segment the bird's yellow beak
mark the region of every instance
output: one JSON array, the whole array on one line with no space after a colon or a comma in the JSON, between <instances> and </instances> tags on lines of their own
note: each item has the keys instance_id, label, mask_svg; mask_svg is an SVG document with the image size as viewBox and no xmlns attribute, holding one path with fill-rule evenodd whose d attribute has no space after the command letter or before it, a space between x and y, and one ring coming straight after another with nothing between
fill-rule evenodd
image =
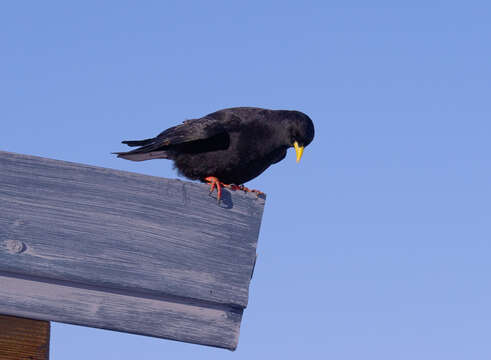
<instances>
[{"instance_id":1,"label":"bird's yellow beak","mask_svg":"<svg viewBox=\"0 0 491 360\"><path fill-rule=\"evenodd\" d=\"M303 146L299 146L298 142L296 140L293 145L295 149L296 153L296 162L298 163L300 160L302 156L304 148Z\"/></svg>"}]
</instances>

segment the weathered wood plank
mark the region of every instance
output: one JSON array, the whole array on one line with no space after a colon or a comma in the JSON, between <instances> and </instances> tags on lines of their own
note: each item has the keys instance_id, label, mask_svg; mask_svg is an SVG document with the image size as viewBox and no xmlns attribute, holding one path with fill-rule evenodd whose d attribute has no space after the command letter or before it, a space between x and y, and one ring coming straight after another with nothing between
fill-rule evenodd
<instances>
[{"instance_id":1,"label":"weathered wood plank","mask_svg":"<svg viewBox=\"0 0 491 360\"><path fill-rule=\"evenodd\" d=\"M5 281L15 275L15 281L32 281L40 292L31 294L39 300L46 299L54 300L48 293L53 284L68 303L74 302L83 309L84 291L96 291L95 298L99 299L96 315L86 320L90 310L69 318L64 312L69 306L38 304L38 310L34 311L35 305L19 310L13 304L21 300L12 298L12 291L6 293L0 287L0 313L52 320L51 313L61 312L57 321L107 328L181 340L185 333L168 333L162 328L137 330L143 322L135 322L135 328L128 328L130 321L118 325L116 316L107 315L109 307L100 307L101 302L120 301L121 312L128 311L141 300L144 307L159 303L150 312L134 309L153 326L161 320L151 317L162 316L166 324L178 322L178 317L184 317L185 310L174 319L161 308L167 306L170 315L173 311L169 304L193 304L194 308L185 308L192 312L205 314L209 309L220 310L223 317L233 319L232 325L209 319L217 326L227 330L231 339L237 335L241 318L237 316L247 304L249 283L254 264L258 234L265 199L240 192L224 192L222 205L218 206L214 197L209 196L207 185L167 179L24 155L0 152L0 271ZM232 348L230 340L200 340L196 334L182 340L211 345ZM192 315L187 326L194 323L202 333L206 326ZM92 309L96 306L87 299L86 307ZM103 315L113 319L105 324ZM43 307L51 310L42 312Z\"/></svg>"},{"instance_id":2,"label":"weathered wood plank","mask_svg":"<svg viewBox=\"0 0 491 360\"><path fill-rule=\"evenodd\" d=\"M18 360L22 359L37 360L49 360L49 354L50 328L50 322L0 315L0 359L5 360Z\"/></svg>"},{"instance_id":3,"label":"weathered wood plank","mask_svg":"<svg viewBox=\"0 0 491 360\"><path fill-rule=\"evenodd\" d=\"M0 312L18 316L87 326L139 334L230 349L236 349L238 341L242 310L226 306L170 297L135 294L123 291L110 292L92 287L78 287L76 283L46 282L39 279L32 280L25 277L0 273Z\"/></svg>"},{"instance_id":4,"label":"weathered wood plank","mask_svg":"<svg viewBox=\"0 0 491 360\"><path fill-rule=\"evenodd\" d=\"M264 200L240 191L226 197L226 204L218 207L213 197L207 195L208 186L201 184L166 179L47 159L8 153L0 153L0 238L3 244L0 251L1 270L23 274L36 274L44 277L91 284L97 286L136 289L243 306L247 304L248 288L256 251L256 245Z\"/></svg>"}]
</instances>

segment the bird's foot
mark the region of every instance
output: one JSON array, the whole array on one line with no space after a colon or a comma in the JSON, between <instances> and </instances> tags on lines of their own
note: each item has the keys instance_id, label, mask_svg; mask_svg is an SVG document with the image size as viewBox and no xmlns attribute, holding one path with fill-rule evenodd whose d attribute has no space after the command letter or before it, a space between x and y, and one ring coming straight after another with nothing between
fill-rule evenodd
<instances>
[{"instance_id":1,"label":"bird's foot","mask_svg":"<svg viewBox=\"0 0 491 360\"><path fill-rule=\"evenodd\" d=\"M213 176L209 176L204 179L210 186L210 195L214 190L216 187L217 191L217 201L219 204L221 197L221 193L222 187L230 187L230 185L225 184L219 181L219 179Z\"/></svg>"},{"instance_id":2,"label":"bird's foot","mask_svg":"<svg viewBox=\"0 0 491 360\"><path fill-rule=\"evenodd\" d=\"M262 191L254 189L250 189L246 187L243 185L230 185L232 190L240 190L246 192L254 193L257 195L255 196L264 195L264 194Z\"/></svg>"},{"instance_id":3,"label":"bird's foot","mask_svg":"<svg viewBox=\"0 0 491 360\"><path fill-rule=\"evenodd\" d=\"M219 180L218 178L213 176L209 176L204 179L204 181L208 183L210 186L210 195L214 190L216 187L217 191L217 202L219 203L221 198L222 188L227 188L234 191L238 190L246 192L248 192L256 194L256 196L263 195L265 194L262 191L254 189L250 189L244 186L245 185L226 184L220 181Z\"/></svg>"}]
</instances>

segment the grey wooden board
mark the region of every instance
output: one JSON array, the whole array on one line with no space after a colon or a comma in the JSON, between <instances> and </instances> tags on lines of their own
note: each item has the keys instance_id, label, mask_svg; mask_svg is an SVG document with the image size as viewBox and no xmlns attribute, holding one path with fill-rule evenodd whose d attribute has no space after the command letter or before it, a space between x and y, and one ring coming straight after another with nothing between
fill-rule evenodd
<instances>
[{"instance_id":1,"label":"grey wooden board","mask_svg":"<svg viewBox=\"0 0 491 360\"><path fill-rule=\"evenodd\" d=\"M49 285L41 288L46 290L56 282L73 285L76 289L93 288L100 292L121 292L135 299L179 299L179 303L190 301L204 309L221 309L235 314L247 306L249 284L253 268L264 200L252 194L224 191L222 203L218 207L215 197L208 195L208 187L203 184L173 180L18 154L0 152L0 272L35 279ZM165 332L140 331L109 324L102 325L93 321L67 318L57 320L182 340ZM23 316L3 308L4 299L0 288L0 313ZM237 332L240 322L236 316L229 316L234 322ZM53 307L53 312L62 312L63 308ZM231 331L229 338L237 336ZM44 317L33 317L48 320ZM222 346L215 343L209 345Z\"/></svg>"},{"instance_id":2,"label":"grey wooden board","mask_svg":"<svg viewBox=\"0 0 491 360\"><path fill-rule=\"evenodd\" d=\"M110 292L94 288L81 288L73 284L46 282L0 273L0 313L35 319L68 323L121 331L225 348L233 350L237 347L242 310L218 307L207 307L198 302L181 301L171 298L147 296L138 296L123 292Z\"/></svg>"}]
</instances>

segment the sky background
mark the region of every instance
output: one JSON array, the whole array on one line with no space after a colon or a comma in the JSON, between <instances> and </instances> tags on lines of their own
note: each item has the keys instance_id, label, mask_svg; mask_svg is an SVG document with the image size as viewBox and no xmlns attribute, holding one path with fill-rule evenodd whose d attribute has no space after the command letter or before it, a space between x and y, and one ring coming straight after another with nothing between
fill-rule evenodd
<instances>
[{"instance_id":1,"label":"sky background","mask_svg":"<svg viewBox=\"0 0 491 360\"><path fill-rule=\"evenodd\" d=\"M115 158L109 152L125 150L120 140L149 137L186 119L200 117L223 107L246 106L301 110L315 122L316 136L298 165L292 149L285 160L248 184L268 194L259 241L258 260L242 325L237 352L64 324L52 323L51 359L286 359L491 359L491 169L490 165L491 109L491 4L483 1L342 1L117 1L11 1L0 4L0 149L171 178L177 177L169 161L134 163Z\"/></svg>"}]
</instances>

